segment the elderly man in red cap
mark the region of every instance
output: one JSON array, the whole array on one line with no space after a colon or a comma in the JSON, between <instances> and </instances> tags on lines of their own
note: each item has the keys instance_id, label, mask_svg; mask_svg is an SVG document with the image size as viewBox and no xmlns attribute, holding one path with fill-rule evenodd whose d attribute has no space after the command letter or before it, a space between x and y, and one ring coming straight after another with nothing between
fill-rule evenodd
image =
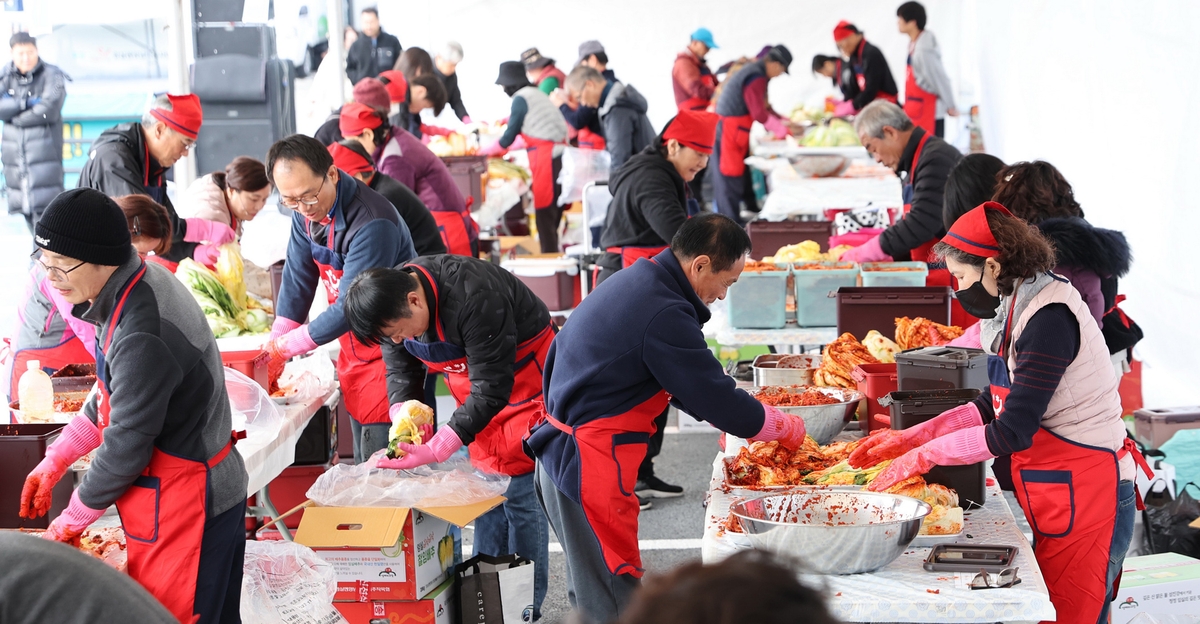
<instances>
[{"instance_id":1,"label":"elderly man in red cap","mask_svg":"<svg viewBox=\"0 0 1200 624\"><path fill-rule=\"evenodd\" d=\"M896 103L898 90L886 59L880 49L867 42L864 35L853 23L843 20L834 28L833 35L836 44L843 55L849 58L853 75L858 87L858 94L851 99L842 102L834 109L837 116L849 116L855 114L877 98Z\"/></svg>"},{"instance_id":2,"label":"elderly man in red cap","mask_svg":"<svg viewBox=\"0 0 1200 624\"><path fill-rule=\"evenodd\" d=\"M180 219L166 193L166 172L193 147L196 141L203 117L199 97L193 94L180 95L165 94L157 97L143 116L141 123L124 123L104 131L92 144L88 160L81 171L77 187L96 189L112 197L134 194L147 195L166 208L172 222L173 236L171 247L165 258L174 262L190 257L203 264L212 265L218 256L217 246L235 240L235 232L225 224L201 219Z\"/></svg>"}]
</instances>

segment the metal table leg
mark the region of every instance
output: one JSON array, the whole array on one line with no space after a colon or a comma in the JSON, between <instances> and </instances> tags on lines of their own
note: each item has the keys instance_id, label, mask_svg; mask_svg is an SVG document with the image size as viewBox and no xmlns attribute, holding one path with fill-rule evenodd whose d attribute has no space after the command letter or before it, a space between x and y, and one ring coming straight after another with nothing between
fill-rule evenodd
<instances>
[{"instance_id":1,"label":"metal table leg","mask_svg":"<svg viewBox=\"0 0 1200 624\"><path fill-rule=\"evenodd\" d=\"M269 518L275 519L273 523L281 535L284 540L289 541L293 540L290 530L283 519L279 518L280 515L270 499L269 484L262 487L256 495L257 506L248 509L248 513L256 517Z\"/></svg>"}]
</instances>

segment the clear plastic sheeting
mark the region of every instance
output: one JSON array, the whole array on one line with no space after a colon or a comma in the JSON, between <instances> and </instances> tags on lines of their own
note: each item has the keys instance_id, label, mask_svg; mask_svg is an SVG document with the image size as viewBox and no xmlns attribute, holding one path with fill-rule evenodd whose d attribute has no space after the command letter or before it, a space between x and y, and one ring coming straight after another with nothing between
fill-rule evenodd
<instances>
[{"instance_id":1,"label":"clear plastic sheeting","mask_svg":"<svg viewBox=\"0 0 1200 624\"><path fill-rule=\"evenodd\" d=\"M278 431L283 419L281 411L272 401L264 389L256 382L238 371L225 367L225 383L233 413L233 430L246 430L250 435L254 429L272 433Z\"/></svg>"},{"instance_id":2,"label":"clear plastic sheeting","mask_svg":"<svg viewBox=\"0 0 1200 624\"><path fill-rule=\"evenodd\" d=\"M424 466L410 470L379 469L374 466L385 451L381 451L362 464L352 465L338 464L319 477L307 493L308 498L320 505L327 506L404 507L431 507L468 505L481 502L504 494L508 489L510 477L502 475L484 474L473 469L467 459L458 457L434 466Z\"/></svg>"},{"instance_id":3,"label":"clear plastic sheeting","mask_svg":"<svg viewBox=\"0 0 1200 624\"><path fill-rule=\"evenodd\" d=\"M562 166L558 180L561 186L561 191L558 201L559 206L565 206L582 200L584 188L591 182L608 181L611 164L611 157L608 151L566 147L562 156Z\"/></svg>"},{"instance_id":4,"label":"clear plastic sheeting","mask_svg":"<svg viewBox=\"0 0 1200 624\"><path fill-rule=\"evenodd\" d=\"M259 624L334 624L345 621L332 604L337 590L336 575L332 565L323 561L308 547L293 542L277 541L246 541L240 609L242 620Z\"/></svg>"},{"instance_id":5,"label":"clear plastic sheeting","mask_svg":"<svg viewBox=\"0 0 1200 624\"><path fill-rule=\"evenodd\" d=\"M278 382L279 388L287 393L288 403L298 403L327 394L333 387L336 382L335 368L331 359L319 353L314 356L296 359L288 362L285 367Z\"/></svg>"}]
</instances>

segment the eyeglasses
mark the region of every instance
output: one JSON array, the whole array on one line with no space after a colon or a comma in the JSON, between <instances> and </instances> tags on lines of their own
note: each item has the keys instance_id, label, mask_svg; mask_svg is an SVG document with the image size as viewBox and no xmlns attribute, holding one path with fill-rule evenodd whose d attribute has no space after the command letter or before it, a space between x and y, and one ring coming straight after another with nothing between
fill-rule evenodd
<instances>
[{"instance_id":1,"label":"eyeglasses","mask_svg":"<svg viewBox=\"0 0 1200 624\"><path fill-rule=\"evenodd\" d=\"M316 205L319 201L319 195L323 189L324 184L328 179L328 175L323 178L320 187L310 198L302 197L294 199L281 196L279 200L279 204L290 209L298 208L301 203L307 206Z\"/></svg>"},{"instance_id":2,"label":"eyeglasses","mask_svg":"<svg viewBox=\"0 0 1200 624\"><path fill-rule=\"evenodd\" d=\"M974 577L970 583L970 588L973 590L997 588L1007 588L1012 587L1020 583L1021 579L1017 577L1019 568L1015 567L1003 568L994 578L986 570L982 570Z\"/></svg>"},{"instance_id":3,"label":"eyeglasses","mask_svg":"<svg viewBox=\"0 0 1200 624\"><path fill-rule=\"evenodd\" d=\"M64 269L47 265L41 261L41 251L40 249L33 252L30 257L31 260L37 262L46 271L49 278L53 281L63 282L68 281L67 274L83 266L87 262L82 262L68 269Z\"/></svg>"}]
</instances>

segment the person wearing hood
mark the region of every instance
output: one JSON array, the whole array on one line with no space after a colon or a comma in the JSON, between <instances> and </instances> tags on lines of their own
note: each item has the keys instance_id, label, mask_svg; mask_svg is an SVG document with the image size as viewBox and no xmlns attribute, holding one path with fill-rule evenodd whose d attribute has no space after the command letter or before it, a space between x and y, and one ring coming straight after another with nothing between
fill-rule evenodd
<instances>
[{"instance_id":1,"label":"person wearing hood","mask_svg":"<svg viewBox=\"0 0 1200 624\"><path fill-rule=\"evenodd\" d=\"M538 88L543 94L548 95L557 89L562 87L566 77L564 73L556 67L555 59L544 57L535 46L526 50L520 54L520 61L524 68L527 81Z\"/></svg>"},{"instance_id":2,"label":"person wearing hood","mask_svg":"<svg viewBox=\"0 0 1200 624\"><path fill-rule=\"evenodd\" d=\"M725 80L715 111L721 117L714 146L714 154L718 163L718 175L713 176L713 191L716 210L741 224L740 205L746 193L747 187L744 176L746 169L745 160L749 153L750 130L754 122L759 122L778 139L782 140L790 134L788 123L783 116L771 109L767 101L767 86L769 81L787 72L794 57L783 44L770 47L764 57L744 65Z\"/></svg>"},{"instance_id":3,"label":"person wearing hood","mask_svg":"<svg viewBox=\"0 0 1200 624\"><path fill-rule=\"evenodd\" d=\"M610 153L610 178L632 156L640 152L653 142L656 134L646 114L648 105L644 97L631 85L626 85L620 82L608 82L601 73L591 67L578 66L568 75L565 87L572 97L584 106L594 107L597 111L604 130L605 149Z\"/></svg>"},{"instance_id":4,"label":"person wearing hood","mask_svg":"<svg viewBox=\"0 0 1200 624\"><path fill-rule=\"evenodd\" d=\"M898 101L898 90L885 57L880 49L866 41L864 34L853 24L843 19L833 30L833 35L836 45L844 56L849 58L854 80L858 88L857 95L840 103L835 107L834 114L838 116L849 116L854 115L876 99L881 99L894 103Z\"/></svg>"},{"instance_id":5,"label":"person wearing hood","mask_svg":"<svg viewBox=\"0 0 1200 624\"><path fill-rule=\"evenodd\" d=\"M558 106L569 126L578 133L574 136L579 147L584 149L605 150L606 144L603 129L598 112L595 107L582 104L563 88L550 93L551 102ZM579 45L579 59L576 66L588 66L599 72L610 85L617 82L614 71L607 67L608 59L605 49L599 41L589 40Z\"/></svg>"},{"instance_id":6,"label":"person wearing hood","mask_svg":"<svg viewBox=\"0 0 1200 624\"><path fill-rule=\"evenodd\" d=\"M897 10L898 27L900 32L910 37L906 75L904 110L917 125L939 137L944 137L945 116L957 117L959 113L956 108L952 86L942 62L940 49L933 33L925 29L926 19L925 9L919 2L909 1L899 6Z\"/></svg>"},{"instance_id":7,"label":"person wearing hood","mask_svg":"<svg viewBox=\"0 0 1200 624\"><path fill-rule=\"evenodd\" d=\"M501 63L496 81L512 99L508 125L504 134L494 143L481 149L479 153L488 156L501 156L521 138L528 155L532 179L531 186L536 212L536 224L542 253L559 253L558 231L562 215L562 208L558 203L561 187L558 181L562 165L562 156L568 136L568 126L562 114L542 90L532 84L526 74L526 66L514 61Z\"/></svg>"}]
</instances>

